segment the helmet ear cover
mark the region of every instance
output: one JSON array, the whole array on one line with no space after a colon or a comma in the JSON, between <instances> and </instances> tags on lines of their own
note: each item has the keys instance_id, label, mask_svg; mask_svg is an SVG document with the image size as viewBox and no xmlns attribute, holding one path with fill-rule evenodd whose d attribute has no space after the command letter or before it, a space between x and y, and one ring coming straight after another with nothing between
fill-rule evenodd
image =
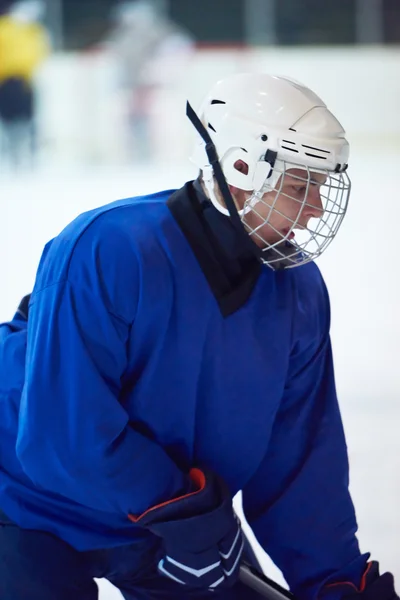
<instances>
[{"instance_id":1,"label":"helmet ear cover","mask_svg":"<svg viewBox=\"0 0 400 600\"><path fill-rule=\"evenodd\" d=\"M271 159L271 163L266 160L257 162L253 178L253 187L254 191L258 192L264 187L267 180L271 177L276 158L277 153L274 153L276 157ZM267 151L267 153L270 152L272 153L272 151Z\"/></svg>"},{"instance_id":2,"label":"helmet ear cover","mask_svg":"<svg viewBox=\"0 0 400 600\"><path fill-rule=\"evenodd\" d=\"M215 146L208 132L189 103L187 101L186 110L187 116L201 137L204 143L204 148L209 163L203 166L203 175L208 191L212 190L215 201L219 206L219 210L231 218L232 223L239 235L242 241L252 252L256 256L261 260L262 253L259 249L252 241L246 232L236 207L220 164ZM225 203L225 207L221 211L221 204L216 200L213 188L214 176L216 180Z\"/></svg>"},{"instance_id":3,"label":"helmet ear cover","mask_svg":"<svg viewBox=\"0 0 400 600\"><path fill-rule=\"evenodd\" d=\"M273 167L275 163L277 153L269 150L265 154L265 156L256 161L249 161L249 154L243 148L234 148L227 152L220 162L225 175L229 184L240 189L248 191L260 191L271 176ZM245 163L247 167L246 169L240 169L236 166L238 162Z\"/></svg>"}]
</instances>

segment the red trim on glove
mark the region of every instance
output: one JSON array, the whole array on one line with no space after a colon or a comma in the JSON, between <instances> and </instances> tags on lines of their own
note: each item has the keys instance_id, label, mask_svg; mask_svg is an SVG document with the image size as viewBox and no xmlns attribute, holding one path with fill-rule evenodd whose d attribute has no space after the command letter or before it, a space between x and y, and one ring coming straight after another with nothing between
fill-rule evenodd
<instances>
[{"instance_id":1,"label":"red trim on glove","mask_svg":"<svg viewBox=\"0 0 400 600\"><path fill-rule=\"evenodd\" d=\"M167 501L155 506L148 509L145 512L138 516L128 514L128 518L134 523L138 523L141 519L152 511L163 507L174 502L182 500L200 492L205 488L206 482L206 478L203 472L200 469L194 468L189 471L189 476L192 482L198 487L195 491L180 497Z\"/></svg>"},{"instance_id":2,"label":"red trim on glove","mask_svg":"<svg viewBox=\"0 0 400 600\"><path fill-rule=\"evenodd\" d=\"M353 583L345 581L333 583L326 586L326 588L336 587L337 586L348 585L352 587L356 592L360 593L364 591L366 586L366 580L369 572L372 566L372 563L368 563L361 580L359 590Z\"/></svg>"}]
</instances>

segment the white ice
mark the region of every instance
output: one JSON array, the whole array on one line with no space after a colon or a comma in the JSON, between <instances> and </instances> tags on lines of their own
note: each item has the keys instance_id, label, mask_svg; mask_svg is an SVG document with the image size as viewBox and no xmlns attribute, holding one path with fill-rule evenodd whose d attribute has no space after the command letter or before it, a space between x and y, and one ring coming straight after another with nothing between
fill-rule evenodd
<instances>
[{"instance_id":1,"label":"white ice","mask_svg":"<svg viewBox=\"0 0 400 600\"><path fill-rule=\"evenodd\" d=\"M329 288L332 307L332 330L338 391L347 437L351 468L351 488L358 516L361 550L372 552L372 557L379 560L383 569L391 570L400 581L400 369L398 362L400 333L400 270L397 263L400 198L396 187L400 158L400 151L368 143L353 152L350 173L354 184L349 211L339 235L319 262ZM51 171L0 178L0 283L0 321L11 317L20 298L32 288L37 265L44 243L59 232L67 222L82 211L118 198L178 186L194 174L189 165L173 169L147 166L121 169L83 169L79 171ZM114 600L122 596L108 582L100 581L100 600ZM268 574L282 581L280 574L267 558L261 556Z\"/></svg>"}]
</instances>

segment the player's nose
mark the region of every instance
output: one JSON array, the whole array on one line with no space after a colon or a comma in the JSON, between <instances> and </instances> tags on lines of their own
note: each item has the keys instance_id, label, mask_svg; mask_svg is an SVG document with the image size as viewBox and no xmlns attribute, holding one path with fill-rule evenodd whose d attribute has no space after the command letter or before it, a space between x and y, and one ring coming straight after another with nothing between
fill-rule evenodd
<instances>
[{"instance_id":1,"label":"player's nose","mask_svg":"<svg viewBox=\"0 0 400 600\"><path fill-rule=\"evenodd\" d=\"M320 189L315 187L310 190L304 210L304 215L310 218L321 218L324 212L324 209L321 197Z\"/></svg>"}]
</instances>

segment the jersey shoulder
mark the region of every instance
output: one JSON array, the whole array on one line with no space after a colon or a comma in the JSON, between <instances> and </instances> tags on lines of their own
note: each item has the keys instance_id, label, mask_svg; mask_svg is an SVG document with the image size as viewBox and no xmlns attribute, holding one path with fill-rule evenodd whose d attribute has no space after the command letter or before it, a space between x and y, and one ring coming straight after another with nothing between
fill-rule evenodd
<instances>
[{"instance_id":1,"label":"jersey shoulder","mask_svg":"<svg viewBox=\"0 0 400 600\"><path fill-rule=\"evenodd\" d=\"M293 331L296 338L313 339L321 339L329 334L330 324L330 304L328 291L323 277L319 268L314 261L289 270L289 275L292 281L293 295Z\"/></svg>"},{"instance_id":2,"label":"jersey shoulder","mask_svg":"<svg viewBox=\"0 0 400 600\"><path fill-rule=\"evenodd\" d=\"M149 244L156 231L155 223L162 219L161 215L167 211L164 203L171 193L169 190L154 195L122 199L80 214L71 222L53 239L46 246L42 255L35 287L35 291L69 278L73 265L77 262L94 263L103 257L110 263L120 261L123 265L135 252L135 248L139 247L142 241L147 239Z\"/></svg>"}]
</instances>

